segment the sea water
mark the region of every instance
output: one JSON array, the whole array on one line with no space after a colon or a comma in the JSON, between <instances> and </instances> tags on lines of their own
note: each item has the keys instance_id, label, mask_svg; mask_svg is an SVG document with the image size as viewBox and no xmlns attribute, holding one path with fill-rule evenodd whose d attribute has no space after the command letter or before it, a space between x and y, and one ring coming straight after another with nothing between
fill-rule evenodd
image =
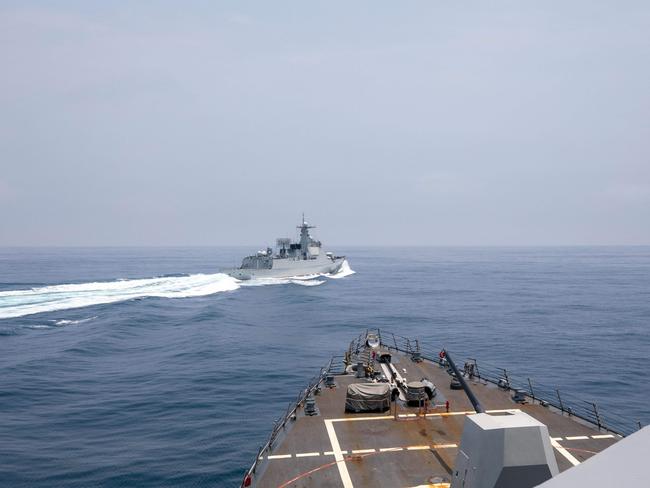
<instances>
[{"instance_id":1,"label":"sea water","mask_svg":"<svg viewBox=\"0 0 650 488\"><path fill-rule=\"evenodd\" d=\"M461 358L475 357L480 365L499 365L511 373L597 404L599 409L630 425L650 422L650 358L650 247L448 248L337 248L348 255L348 266L337 276L239 282L217 271L235 265L248 248L116 248L0 249L0 486L75 487L100 486L237 486L275 421L332 354L341 354L353 338L369 327L418 339L433 354L444 346Z\"/></svg>"}]
</instances>

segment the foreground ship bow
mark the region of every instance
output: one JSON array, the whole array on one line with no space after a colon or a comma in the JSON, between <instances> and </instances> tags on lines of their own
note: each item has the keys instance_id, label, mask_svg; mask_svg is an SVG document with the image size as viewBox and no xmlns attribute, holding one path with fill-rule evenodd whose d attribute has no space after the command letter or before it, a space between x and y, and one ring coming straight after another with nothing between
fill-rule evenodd
<instances>
[{"instance_id":1,"label":"foreground ship bow","mask_svg":"<svg viewBox=\"0 0 650 488\"><path fill-rule=\"evenodd\" d=\"M472 359L460 364L460 357L418 342L378 330L362 334L350 344L343 358L335 356L299 395L297 400L276 423L266 444L260 448L242 482L241 487L308 488L312 487L481 488L572 488L586 486L648 486L643 457L650 442L650 428L639 429L627 416L604 415L594 403L584 402L563 391L549 389L530 379L522 381L510 372ZM604 479L621 483L600 483ZM633 435L618 443L627 434Z\"/></svg>"},{"instance_id":2,"label":"foreground ship bow","mask_svg":"<svg viewBox=\"0 0 650 488\"><path fill-rule=\"evenodd\" d=\"M248 280L256 278L285 278L335 273L340 270L345 260L345 256L334 256L331 252L322 253L321 242L313 239L309 232L315 226L311 226L305 221L303 216L302 223L298 228L300 232L300 240L292 243L290 238L277 238L277 252L273 254L273 249L269 248L254 255L248 256L243 259L242 264L239 268L227 269L222 272L241 280Z\"/></svg>"}]
</instances>

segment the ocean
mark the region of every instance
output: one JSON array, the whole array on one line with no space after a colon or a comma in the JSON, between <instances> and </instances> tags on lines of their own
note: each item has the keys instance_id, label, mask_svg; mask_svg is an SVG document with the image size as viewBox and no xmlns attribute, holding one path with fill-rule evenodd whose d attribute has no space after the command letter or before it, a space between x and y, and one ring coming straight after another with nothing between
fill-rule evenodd
<instances>
[{"instance_id":1,"label":"ocean","mask_svg":"<svg viewBox=\"0 0 650 488\"><path fill-rule=\"evenodd\" d=\"M0 248L0 487L158 487L237 486L276 420L332 354L342 354L352 339L369 327L421 340L424 348L434 354L444 346L458 357L475 357L480 367L503 367L515 378L531 378L534 386L596 404L605 418L629 428L650 422L650 247L393 248L367 247L336 248L348 256L349 271L338 277L315 277L309 280L270 280L241 284L217 271L238 263L250 248Z\"/></svg>"}]
</instances>

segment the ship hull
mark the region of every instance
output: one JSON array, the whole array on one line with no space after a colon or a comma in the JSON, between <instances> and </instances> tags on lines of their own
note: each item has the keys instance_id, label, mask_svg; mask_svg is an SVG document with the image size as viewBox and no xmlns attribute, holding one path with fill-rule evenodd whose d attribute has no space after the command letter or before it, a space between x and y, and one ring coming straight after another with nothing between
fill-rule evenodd
<instances>
[{"instance_id":1,"label":"ship hull","mask_svg":"<svg viewBox=\"0 0 650 488\"><path fill-rule=\"evenodd\" d=\"M286 278L299 277L322 274L333 274L339 271L345 260L344 256L332 258L327 257L322 259L303 260L285 259L274 259L272 269L258 269L244 268L226 269L221 272L240 280L247 280L263 278Z\"/></svg>"}]
</instances>

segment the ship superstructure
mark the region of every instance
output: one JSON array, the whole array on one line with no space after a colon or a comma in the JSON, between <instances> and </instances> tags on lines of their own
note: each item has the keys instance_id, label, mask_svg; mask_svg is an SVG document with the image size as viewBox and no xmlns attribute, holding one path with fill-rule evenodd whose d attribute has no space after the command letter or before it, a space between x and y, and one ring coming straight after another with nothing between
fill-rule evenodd
<instances>
[{"instance_id":1,"label":"ship superstructure","mask_svg":"<svg viewBox=\"0 0 650 488\"><path fill-rule=\"evenodd\" d=\"M222 272L241 280L248 280L256 278L286 278L335 273L339 271L345 260L345 256L336 256L329 252L323 252L321 242L313 238L309 231L315 227L307 223L303 215L302 224L296 227L300 230L299 238L295 243L289 238L277 238L276 243L276 251L269 247L243 259L240 268L227 269Z\"/></svg>"}]
</instances>

